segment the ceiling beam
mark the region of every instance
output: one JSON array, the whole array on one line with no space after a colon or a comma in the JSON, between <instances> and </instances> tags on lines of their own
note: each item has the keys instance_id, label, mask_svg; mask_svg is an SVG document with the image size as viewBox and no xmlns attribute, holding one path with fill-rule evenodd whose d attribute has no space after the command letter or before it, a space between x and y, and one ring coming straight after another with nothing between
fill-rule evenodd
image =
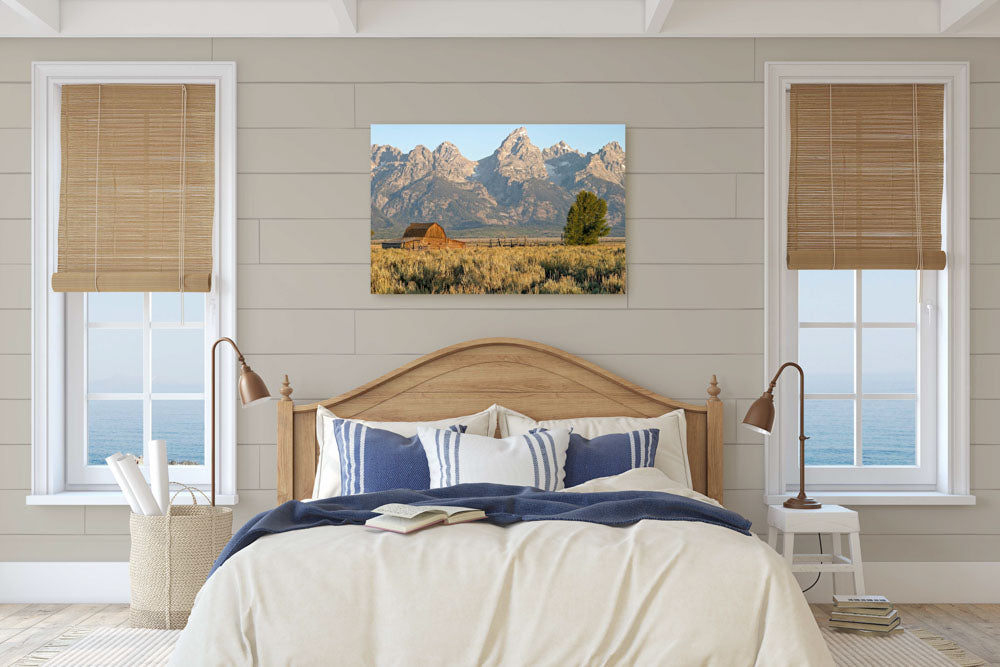
<instances>
[{"instance_id":1,"label":"ceiling beam","mask_svg":"<svg viewBox=\"0 0 1000 667\"><path fill-rule=\"evenodd\" d=\"M940 20L939 30L943 33L956 32L966 27L985 11L996 4L998 0L939 0Z\"/></svg>"},{"instance_id":2,"label":"ceiling beam","mask_svg":"<svg viewBox=\"0 0 1000 667\"><path fill-rule=\"evenodd\" d=\"M662 30L665 24L667 17L673 6L675 0L645 0L645 33L650 34L659 34Z\"/></svg>"},{"instance_id":3,"label":"ceiling beam","mask_svg":"<svg viewBox=\"0 0 1000 667\"><path fill-rule=\"evenodd\" d=\"M354 33L358 33L358 0L331 0L332 6L338 22L341 32Z\"/></svg>"},{"instance_id":4,"label":"ceiling beam","mask_svg":"<svg viewBox=\"0 0 1000 667\"><path fill-rule=\"evenodd\" d=\"M940 36L942 27L954 36L1000 37L1000 0L741 0L178 0L72 0L60 3L56 0L0 0L0 38L9 37L264 37L439 37L844 37ZM835 60L838 54L834 48L824 52Z\"/></svg>"},{"instance_id":5,"label":"ceiling beam","mask_svg":"<svg viewBox=\"0 0 1000 667\"><path fill-rule=\"evenodd\" d=\"M0 0L4 4L8 6L16 12L33 23L55 32L60 32L60 17L61 13L60 0Z\"/></svg>"}]
</instances>

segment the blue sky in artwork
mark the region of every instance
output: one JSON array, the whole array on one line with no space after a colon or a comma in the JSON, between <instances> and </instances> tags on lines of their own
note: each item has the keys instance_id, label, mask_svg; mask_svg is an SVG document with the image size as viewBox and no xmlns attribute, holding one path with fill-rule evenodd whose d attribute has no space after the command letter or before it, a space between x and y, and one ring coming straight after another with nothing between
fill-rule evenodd
<instances>
[{"instance_id":1,"label":"blue sky in artwork","mask_svg":"<svg viewBox=\"0 0 1000 667\"><path fill-rule=\"evenodd\" d=\"M407 153L419 144L432 150L445 141L455 144L467 159L478 160L493 153L507 135L523 125L519 124L372 124L371 129L371 143L381 145L391 145ZM532 143L542 149L562 141L584 153L597 151L607 143L615 141L625 148L625 124L523 124Z\"/></svg>"}]
</instances>

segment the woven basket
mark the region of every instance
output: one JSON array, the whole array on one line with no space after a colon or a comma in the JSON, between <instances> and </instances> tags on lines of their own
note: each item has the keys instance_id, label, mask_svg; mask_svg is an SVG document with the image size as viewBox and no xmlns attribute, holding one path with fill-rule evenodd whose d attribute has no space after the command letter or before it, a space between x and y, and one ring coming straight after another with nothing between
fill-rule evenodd
<instances>
[{"instance_id":1,"label":"woven basket","mask_svg":"<svg viewBox=\"0 0 1000 667\"><path fill-rule=\"evenodd\" d=\"M130 517L131 548L130 555L130 575L131 591L130 622L133 627L179 629L185 626L197 593L205 582L214 562L232 535L233 509L208 505L172 506L167 516L146 516L132 513ZM197 503L192 489L186 486Z\"/></svg>"}]
</instances>

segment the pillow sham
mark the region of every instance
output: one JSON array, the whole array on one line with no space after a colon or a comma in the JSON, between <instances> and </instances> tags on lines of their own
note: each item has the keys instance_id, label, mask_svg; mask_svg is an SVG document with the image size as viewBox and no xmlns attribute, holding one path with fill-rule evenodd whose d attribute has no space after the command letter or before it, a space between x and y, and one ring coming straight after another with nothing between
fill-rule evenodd
<instances>
[{"instance_id":1,"label":"pillow sham","mask_svg":"<svg viewBox=\"0 0 1000 667\"><path fill-rule=\"evenodd\" d=\"M659 428L632 431L628 433L609 434L588 439L576 433L571 432L567 451L564 482L566 486L575 486L596 478L606 477L619 474L635 468L653 467L657 451L659 436Z\"/></svg>"},{"instance_id":2,"label":"pillow sham","mask_svg":"<svg viewBox=\"0 0 1000 667\"><path fill-rule=\"evenodd\" d=\"M535 487L545 490L554 491L564 488L565 467L569 436L568 429L554 429L500 439L466 433L427 428L420 428L417 433L427 459L431 488L440 488L468 482L485 482Z\"/></svg>"},{"instance_id":3,"label":"pillow sham","mask_svg":"<svg viewBox=\"0 0 1000 667\"><path fill-rule=\"evenodd\" d=\"M417 436L406 437L387 430L370 427L358 421L333 419L333 435L337 446L340 463L340 495L352 495L403 488L417 490L426 490L430 487L427 458ZM466 431L466 425L452 425L449 431L461 433Z\"/></svg>"},{"instance_id":4,"label":"pillow sham","mask_svg":"<svg viewBox=\"0 0 1000 667\"><path fill-rule=\"evenodd\" d=\"M566 428L588 440L604 435L654 428L659 430L658 446L654 466L672 479L692 488L689 462L687 454L687 427L683 410L676 410L654 418L628 417L603 417L537 421L528 416L502 406L497 406L501 438L526 433L535 428Z\"/></svg>"},{"instance_id":5,"label":"pillow sham","mask_svg":"<svg viewBox=\"0 0 1000 667\"><path fill-rule=\"evenodd\" d=\"M719 507L724 507L719 502L687 487L680 483L667 477L663 472L655 468L637 468L612 476L594 479L577 486L567 487L560 491L585 493L594 492L613 492L629 490L634 491L654 491L670 493L707 503Z\"/></svg>"},{"instance_id":6,"label":"pillow sham","mask_svg":"<svg viewBox=\"0 0 1000 667\"><path fill-rule=\"evenodd\" d=\"M312 498L325 498L341 495L341 469L339 453L333 432L333 421L340 418L326 408L318 406L316 417L316 434L319 451ZM350 420L372 428L384 430L409 438L416 436L418 427L426 427L446 429L453 425L464 425L468 433L480 435L492 435L496 432L498 407L495 405L475 414L434 421L420 422L379 422L356 419Z\"/></svg>"}]
</instances>

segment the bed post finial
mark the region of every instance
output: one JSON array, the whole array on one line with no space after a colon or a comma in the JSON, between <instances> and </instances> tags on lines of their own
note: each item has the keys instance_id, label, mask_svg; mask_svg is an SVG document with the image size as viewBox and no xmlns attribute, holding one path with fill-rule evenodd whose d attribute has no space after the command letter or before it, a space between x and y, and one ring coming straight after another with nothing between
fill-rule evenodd
<instances>
[{"instance_id":1,"label":"bed post finial","mask_svg":"<svg viewBox=\"0 0 1000 667\"><path fill-rule=\"evenodd\" d=\"M277 403L277 499L278 503L283 503L294 498L294 470L293 461L294 439L294 404L290 396L293 391L286 373L280 391L282 397Z\"/></svg>"},{"instance_id":2,"label":"bed post finial","mask_svg":"<svg viewBox=\"0 0 1000 667\"><path fill-rule=\"evenodd\" d=\"M715 374L713 374L707 390L709 397L706 402L707 414L707 436L706 451L707 477L706 481L707 495L721 503L723 502L723 403L719 398L721 391Z\"/></svg>"},{"instance_id":3,"label":"bed post finial","mask_svg":"<svg viewBox=\"0 0 1000 667\"><path fill-rule=\"evenodd\" d=\"M710 382L710 386L707 388L707 392L710 396L709 401L717 401L721 400L718 397L721 392L721 388L718 385L717 378L715 374L713 374Z\"/></svg>"}]
</instances>

